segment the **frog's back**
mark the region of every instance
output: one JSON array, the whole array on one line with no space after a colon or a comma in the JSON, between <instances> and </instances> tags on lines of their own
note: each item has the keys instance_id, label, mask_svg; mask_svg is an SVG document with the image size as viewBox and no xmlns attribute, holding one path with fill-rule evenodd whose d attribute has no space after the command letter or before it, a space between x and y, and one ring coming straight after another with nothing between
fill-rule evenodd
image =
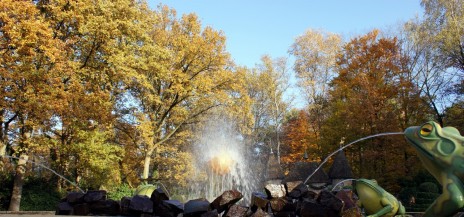
<instances>
[{"instance_id":1,"label":"frog's back","mask_svg":"<svg viewBox=\"0 0 464 217\"><path fill-rule=\"evenodd\" d=\"M382 204L381 203L381 195L379 195L376 191L369 187L364 187L366 188L357 188L357 192L358 196L361 201L367 201L362 204L367 213L374 213L383 208Z\"/></svg>"}]
</instances>

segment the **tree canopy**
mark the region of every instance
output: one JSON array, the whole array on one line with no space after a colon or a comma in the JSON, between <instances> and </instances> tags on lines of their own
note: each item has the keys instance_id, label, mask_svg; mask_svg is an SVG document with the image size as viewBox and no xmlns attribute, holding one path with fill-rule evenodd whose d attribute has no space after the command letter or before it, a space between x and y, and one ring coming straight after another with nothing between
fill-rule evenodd
<instances>
[{"instance_id":1,"label":"tree canopy","mask_svg":"<svg viewBox=\"0 0 464 217\"><path fill-rule=\"evenodd\" d=\"M73 187L62 179L46 173L36 174L34 168L24 160L38 161L85 189L115 189L121 185L133 187L149 180L161 181L180 195L186 193L193 176L193 145L201 140L201 129L215 120L227 120L246 148L246 156L254 156L261 161L276 152L278 161L287 169L299 161L319 162L346 143L366 136L387 132L401 132L408 126L420 124L427 120L435 120L444 126L452 125L463 131L462 73L464 69L463 41L464 5L460 0L423 0L421 4L425 10L424 15L401 24L400 31L388 34L378 29L344 40L341 35L323 30L309 29L295 39L289 50L290 58L264 55L253 68L236 65L227 49L225 32L202 25L200 16L194 13L178 15L175 9L162 5L151 9L145 1L123 0L108 1L98 0L36 0L1 0L0 8L0 156L12 156L23 160L1 159L0 182L3 177L14 177L8 209L19 211L23 182L34 175L46 179L60 192ZM388 136L365 141L347 148L345 153L356 177L375 178L389 189L399 190L400 184L396 178L419 173L420 165L412 149L400 136ZM297 88L305 99L305 105L295 108L290 91ZM265 168L257 165L249 170Z\"/></svg>"}]
</instances>

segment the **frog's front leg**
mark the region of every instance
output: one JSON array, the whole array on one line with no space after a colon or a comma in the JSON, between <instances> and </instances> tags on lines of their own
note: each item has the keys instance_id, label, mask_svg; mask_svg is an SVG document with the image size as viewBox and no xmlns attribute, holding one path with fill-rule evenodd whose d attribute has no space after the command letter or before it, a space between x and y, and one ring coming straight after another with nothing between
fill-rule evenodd
<instances>
[{"instance_id":1,"label":"frog's front leg","mask_svg":"<svg viewBox=\"0 0 464 217\"><path fill-rule=\"evenodd\" d=\"M367 216L369 217L380 217L386 214L391 212L393 209L393 208L390 201L389 202L388 198L382 198L381 201L380 201L383 207L381 210L377 211L378 212L372 215Z\"/></svg>"},{"instance_id":2,"label":"frog's front leg","mask_svg":"<svg viewBox=\"0 0 464 217\"><path fill-rule=\"evenodd\" d=\"M422 217L446 217L454 215L458 212L460 208L464 207L463 189L464 188L454 183L461 183L459 182L455 182L459 180L450 181L453 179L448 179L446 183L443 187L443 192L432 204L426 211Z\"/></svg>"}]
</instances>

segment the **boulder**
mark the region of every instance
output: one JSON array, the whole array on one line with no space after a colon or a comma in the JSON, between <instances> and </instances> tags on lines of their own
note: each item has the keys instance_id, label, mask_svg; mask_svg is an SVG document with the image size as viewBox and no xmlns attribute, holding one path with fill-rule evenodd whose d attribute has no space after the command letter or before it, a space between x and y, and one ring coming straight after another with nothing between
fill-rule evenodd
<instances>
[{"instance_id":1,"label":"boulder","mask_svg":"<svg viewBox=\"0 0 464 217\"><path fill-rule=\"evenodd\" d=\"M285 186L282 184L267 184L265 187L266 195L267 193L268 198L275 198L284 197L286 194Z\"/></svg>"},{"instance_id":2,"label":"boulder","mask_svg":"<svg viewBox=\"0 0 464 217\"><path fill-rule=\"evenodd\" d=\"M200 199L191 200L184 204L184 217L193 217L200 216L210 210L210 203L205 199L204 198L200 198Z\"/></svg>"},{"instance_id":3,"label":"boulder","mask_svg":"<svg viewBox=\"0 0 464 217\"><path fill-rule=\"evenodd\" d=\"M259 208L250 216L253 217L270 217L272 216L261 209Z\"/></svg>"},{"instance_id":4,"label":"boulder","mask_svg":"<svg viewBox=\"0 0 464 217\"><path fill-rule=\"evenodd\" d=\"M69 192L66 197L66 201L71 204L75 204L84 203L84 198L85 194L81 192Z\"/></svg>"},{"instance_id":5,"label":"boulder","mask_svg":"<svg viewBox=\"0 0 464 217\"><path fill-rule=\"evenodd\" d=\"M152 213L153 211L153 202L146 196L135 195L130 201L129 210L130 213Z\"/></svg>"},{"instance_id":6,"label":"boulder","mask_svg":"<svg viewBox=\"0 0 464 217\"><path fill-rule=\"evenodd\" d=\"M57 211L56 209L55 215L72 215L73 211L73 208L70 203L66 202L60 202L57 206Z\"/></svg>"},{"instance_id":7,"label":"boulder","mask_svg":"<svg viewBox=\"0 0 464 217\"><path fill-rule=\"evenodd\" d=\"M73 206L73 215L82 216L86 216L90 214L90 208L89 204L85 203L81 203L83 204L77 204Z\"/></svg>"},{"instance_id":8,"label":"boulder","mask_svg":"<svg viewBox=\"0 0 464 217\"><path fill-rule=\"evenodd\" d=\"M343 207L344 205L342 200L341 200L333 194L331 192L324 190L325 191L321 191L321 192L318 199L319 203L326 207L326 212L327 212L329 216L340 216L341 211L342 213Z\"/></svg>"},{"instance_id":9,"label":"boulder","mask_svg":"<svg viewBox=\"0 0 464 217\"><path fill-rule=\"evenodd\" d=\"M287 194L287 195L294 189L301 184L303 184L303 182L301 181L292 181L288 182L285 182L284 184Z\"/></svg>"},{"instance_id":10,"label":"boulder","mask_svg":"<svg viewBox=\"0 0 464 217\"><path fill-rule=\"evenodd\" d=\"M184 205L180 202L176 200L163 200L162 203L156 206L155 205L154 214L156 214L157 216L170 217L177 217L179 214L184 212Z\"/></svg>"},{"instance_id":11,"label":"boulder","mask_svg":"<svg viewBox=\"0 0 464 217\"><path fill-rule=\"evenodd\" d=\"M269 200L270 207L273 212L276 212L283 211L285 206L287 205L287 200L286 200L283 198L274 198Z\"/></svg>"},{"instance_id":12,"label":"boulder","mask_svg":"<svg viewBox=\"0 0 464 217\"><path fill-rule=\"evenodd\" d=\"M344 206L343 210L347 210L352 208L357 207L355 200L353 198L353 192L350 190L342 190L338 192L337 191L336 197L343 201L344 205Z\"/></svg>"},{"instance_id":13,"label":"boulder","mask_svg":"<svg viewBox=\"0 0 464 217\"><path fill-rule=\"evenodd\" d=\"M102 200L106 200L107 196L106 191L102 190L92 190L94 191L90 191L86 192L85 197L84 195L84 200L86 203L90 203Z\"/></svg>"},{"instance_id":14,"label":"boulder","mask_svg":"<svg viewBox=\"0 0 464 217\"><path fill-rule=\"evenodd\" d=\"M295 199L298 199L308 194L309 191L307 186L301 182L297 185L296 186L290 185L289 187L287 182L286 188L288 189L288 196ZM297 182L291 182L290 183L294 184Z\"/></svg>"},{"instance_id":15,"label":"boulder","mask_svg":"<svg viewBox=\"0 0 464 217\"><path fill-rule=\"evenodd\" d=\"M243 196L239 191L235 190L230 190L223 192L223 194L215 199L211 204L211 208L213 209L217 209L217 213L221 213L226 210L237 202L241 199L243 198Z\"/></svg>"},{"instance_id":16,"label":"boulder","mask_svg":"<svg viewBox=\"0 0 464 217\"><path fill-rule=\"evenodd\" d=\"M297 212L298 216L303 217L328 217L326 210L324 206L320 204L315 201L306 200L301 203L300 202L299 212Z\"/></svg>"},{"instance_id":17,"label":"boulder","mask_svg":"<svg viewBox=\"0 0 464 217\"><path fill-rule=\"evenodd\" d=\"M218 217L219 215L218 211L216 210L209 210L211 211L207 211L206 213L201 214L201 216L199 217Z\"/></svg>"},{"instance_id":18,"label":"boulder","mask_svg":"<svg viewBox=\"0 0 464 217\"><path fill-rule=\"evenodd\" d=\"M266 210L268 205L269 201L267 198L267 195L264 194L260 192L253 192L251 198L251 203L250 208L251 206L252 211L254 211L258 208L263 209L261 210Z\"/></svg>"},{"instance_id":19,"label":"boulder","mask_svg":"<svg viewBox=\"0 0 464 217\"><path fill-rule=\"evenodd\" d=\"M90 209L90 213L94 214L95 215L119 215L120 211L120 205L117 201L111 200L101 200L92 203L89 205Z\"/></svg>"},{"instance_id":20,"label":"boulder","mask_svg":"<svg viewBox=\"0 0 464 217\"><path fill-rule=\"evenodd\" d=\"M167 194L166 194L162 188L156 188L152 193L150 198L153 202L155 206L159 204L164 200L169 200L169 198Z\"/></svg>"},{"instance_id":21,"label":"boulder","mask_svg":"<svg viewBox=\"0 0 464 217\"><path fill-rule=\"evenodd\" d=\"M249 209L250 208L238 205L232 205L224 214L225 217L243 217L247 216L247 213Z\"/></svg>"}]
</instances>

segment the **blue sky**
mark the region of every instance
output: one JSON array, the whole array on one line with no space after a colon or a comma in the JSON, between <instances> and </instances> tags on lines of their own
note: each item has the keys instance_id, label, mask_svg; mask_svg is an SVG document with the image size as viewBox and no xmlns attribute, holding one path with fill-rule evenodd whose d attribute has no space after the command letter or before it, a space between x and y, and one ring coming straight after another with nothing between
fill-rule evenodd
<instances>
[{"instance_id":1,"label":"blue sky","mask_svg":"<svg viewBox=\"0 0 464 217\"><path fill-rule=\"evenodd\" d=\"M204 26L210 26L217 30L223 31L227 39L227 48L236 64L253 68L259 62L262 55L267 54L274 58L279 57L288 57L287 51L297 36L301 35L308 29L321 29L343 35L346 39L366 33L374 28L384 29L421 15L423 11L420 5L420 0L298 0L214 0L167 0L163 1L155 0L147 0L153 9L161 3L175 9L178 13L178 17L186 13L196 13Z\"/></svg>"}]
</instances>

